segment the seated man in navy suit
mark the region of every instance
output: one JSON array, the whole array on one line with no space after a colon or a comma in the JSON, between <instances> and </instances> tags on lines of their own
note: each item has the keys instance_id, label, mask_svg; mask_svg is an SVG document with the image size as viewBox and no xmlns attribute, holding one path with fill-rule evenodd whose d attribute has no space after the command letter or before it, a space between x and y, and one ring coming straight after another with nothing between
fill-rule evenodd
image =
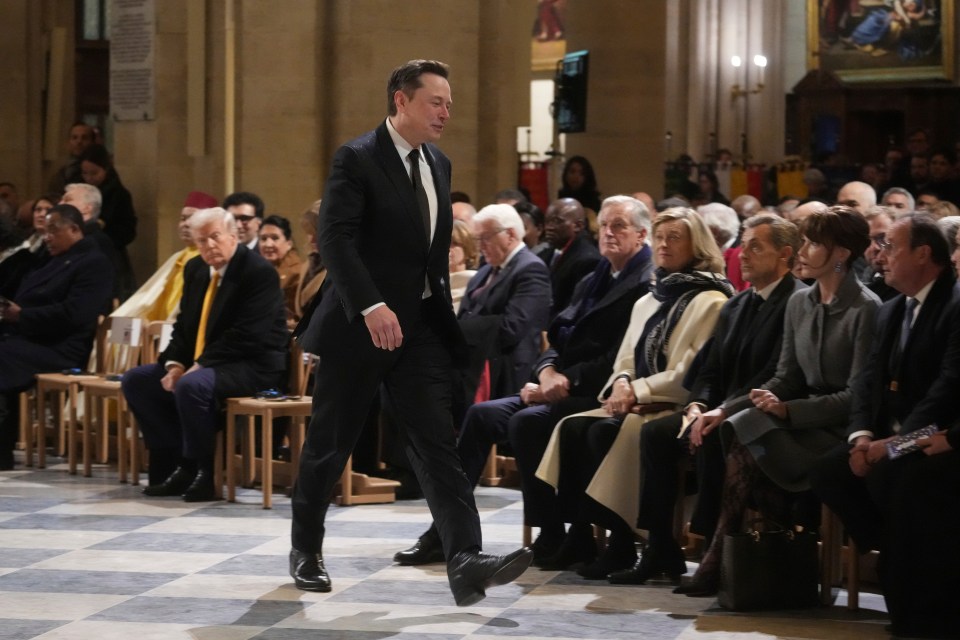
<instances>
[{"instance_id":1,"label":"seated man in navy suit","mask_svg":"<svg viewBox=\"0 0 960 640\"><path fill-rule=\"evenodd\" d=\"M231 214L220 208L198 210L190 219L194 241L201 254L188 262L184 269L184 286L178 315L168 347L160 355L158 363L140 366L125 373L122 383L123 393L139 424L150 453L149 484L143 492L150 496L181 496L188 502L215 500L218 494L213 481L215 435L218 428L220 405L225 398L248 395L281 385L286 365L288 337L284 300L276 269L256 253L239 243L236 222Z\"/></svg>"},{"instance_id":2,"label":"seated man in navy suit","mask_svg":"<svg viewBox=\"0 0 960 640\"><path fill-rule=\"evenodd\" d=\"M515 395L474 405L468 410L461 431L458 447L464 471L473 485L477 484L491 445L509 438L522 473L525 519L532 526L541 526L543 504L557 500L553 488L534 476L537 465L557 422L563 417L595 407L597 395L606 382L635 301L648 292L653 272L651 250L647 244L651 220L646 206L630 196L613 196L604 200L599 215L602 258L592 273L581 280L569 306L552 320L548 332L550 347L532 367L529 381ZM435 528L431 527L412 548L396 553L393 559L400 564L413 565L442 561L444 557ZM565 534L561 523L559 530L543 531L533 547L535 558L546 557L556 551Z\"/></svg>"},{"instance_id":3,"label":"seated man in navy suit","mask_svg":"<svg viewBox=\"0 0 960 640\"><path fill-rule=\"evenodd\" d=\"M540 357L541 333L548 326L551 295L549 270L523 243L524 228L522 220L512 205L494 204L483 208L473 219L476 238L486 262L468 283L458 314L458 319L471 352L471 361L464 382L464 411L472 404L485 364L489 361L489 375L486 380L490 400L514 393L527 379L531 366Z\"/></svg>"},{"instance_id":4,"label":"seated man in navy suit","mask_svg":"<svg viewBox=\"0 0 960 640\"><path fill-rule=\"evenodd\" d=\"M0 470L13 469L13 452L18 430L18 393L32 386L35 374L85 367L92 347L99 313L109 302L113 287L114 271L109 259L100 252L93 239L84 236L84 221L78 208L64 204L53 207L47 215L44 241L50 256L49 261L23 279L12 301L0 300L0 430Z\"/></svg>"},{"instance_id":5,"label":"seated man in navy suit","mask_svg":"<svg viewBox=\"0 0 960 640\"><path fill-rule=\"evenodd\" d=\"M956 395L960 382L960 294L950 265L949 248L934 219L927 215L908 214L895 220L882 240L879 259L886 283L901 293L884 304L878 313L876 338L866 364L854 385L847 443L821 457L810 476L814 491L840 518L861 552L879 548L878 573L895 636L940 638L955 637L960 620L956 602L960 557L955 541L960 535L960 512L957 508L960 480L960 424L957 420ZM897 436L906 436L932 425L936 433L918 440L920 450L891 458L886 445Z\"/></svg>"}]
</instances>

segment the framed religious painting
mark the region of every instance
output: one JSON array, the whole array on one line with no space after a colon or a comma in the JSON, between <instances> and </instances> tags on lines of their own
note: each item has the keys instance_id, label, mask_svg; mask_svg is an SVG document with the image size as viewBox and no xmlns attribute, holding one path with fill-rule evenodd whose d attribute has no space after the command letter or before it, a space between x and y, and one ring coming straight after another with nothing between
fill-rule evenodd
<instances>
[{"instance_id":1,"label":"framed religious painting","mask_svg":"<svg viewBox=\"0 0 960 640\"><path fill-rule=\"evenodd\" d=\"M807 54L808 68L832 72L845 82L864 82L907 80L953 80L954 44L954 0L808 0L808 25Z\"/></svg>"}]
</instances>

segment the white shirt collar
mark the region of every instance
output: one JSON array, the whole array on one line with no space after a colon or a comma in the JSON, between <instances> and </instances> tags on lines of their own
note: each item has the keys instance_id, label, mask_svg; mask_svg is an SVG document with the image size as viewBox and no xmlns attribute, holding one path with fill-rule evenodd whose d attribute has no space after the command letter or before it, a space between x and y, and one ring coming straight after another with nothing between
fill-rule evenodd
<instances>
[{"instance_id":1,"label":"white shirt collar","mask_svg":"<svg viewBox=\"0 0 960 640\"><path fill-rule=\"evenodd\" d=\"M783 279L783 276L772 283L760 290L758 290L754 287L753 289L765 302L770 296Z\"/></svg>"}]
</instances>

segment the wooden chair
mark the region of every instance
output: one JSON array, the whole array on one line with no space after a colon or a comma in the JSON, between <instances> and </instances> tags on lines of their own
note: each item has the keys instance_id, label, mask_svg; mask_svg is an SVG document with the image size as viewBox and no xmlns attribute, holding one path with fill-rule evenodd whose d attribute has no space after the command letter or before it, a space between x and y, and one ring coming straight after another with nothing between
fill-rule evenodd
<instances>
[{"instance_id":1,"label":"wooden chair","mask_svg":"<svg viewBox=\"0 0 960 640\"><path fill-rule=\"evenodd\" d=\"M82 372L76 375L61 373L43 373L35 375L36 385L31 399L29 392L22 393L20 398L21 408L21 429L24 439L25 466L33 466L33 450L37 451L37 468L46 468L46 401L48 394L55 394L56 400L53 410L58 455L63 455L65 448L72 474L76 472L77 441L77 411L80 382L97 378L96 373ZM97 329L91 360L94 364L94 372L100 367L105 349L107 330L107 324L102 316ZM29 411L32 398L34 411Z\"/></svg>"},{"instance_id":2,"label":"wooden chair","mask_svg":"<svg viewBox=\"0 0 960 640\"><path fill-rule=\"evenodd\" d=\"M158 357L169 341L172 332L173 322L153 321L148 323L143 332L143 341L141 347L141 363L146 364L157 362ZM129 412L129 428L126 433L129 463L130 484L139 485L139 473L145 469L144 464L146 460L146 450L140 437L139 429L134 416Z\"/></svg>"},{"instance_id":3,"label":"wooden chair","mask_svg":"<svg viewBox=\"0 0 960 640\"><path fill-rule=\"evenodd\" d=\"M127 481L130 448L128 442L128 426L130 413L121 389L120 375L140 362L143 340L143 321L138 318L111 318L109 331L105 346L102 364L104 376L94 379L81 381L80 386L84 396L84 410L82 436L83 462L83 475L88 478L91 474L94 449L92 445L92 430L95 425L97 440L96 449L98 462L103 463L109 460L110 428L110 408L115 405L116 415L115 439L120 483ZM71 473L75 473L75 469L71 467Z\"/></svg>"},{"instance_id":4,"label":"wooden chair","mask_svg":"<svg viewBox=\"0 0 960 640\"><path fill-rule=\"evenodd\" d=\"M859 610L860 570L860 553L854 541L850 539L846 545L843 544L843 526L838 516L825 505L821 509L820 542L820 572L821 604L830 605L833 601L832 587L838 584L842 585L845 577L848 596L847 609L851 611Z\"/></svg>"},{"instance_id":5,"label":"wooden chair","mask_svg":"<svg viewBox=\"0 0 960 640\"><path fill-rule=\"evenodd\" d=\"M262 503L264 509L272 508L272 494L275 468L283 471L291 485L296 475L307 422L312 412L312 398L305 393L310 371L314 363L314 357L303 353L296 344L291 344L290 391L295 394L279 401L275 400L251 398L231 398L227 400L225 448L227 500L233 503L236 499L237 469L239 464L243 486L252 486L256 478L255 433L255 417L261 417L260 475L263 497ZM292 417L290 432L291 462L273 461L273 419L280 417ZM237 455L237 419L241 415L247 419L241 430L241 453Z\"/></svg>"}]
</instances>

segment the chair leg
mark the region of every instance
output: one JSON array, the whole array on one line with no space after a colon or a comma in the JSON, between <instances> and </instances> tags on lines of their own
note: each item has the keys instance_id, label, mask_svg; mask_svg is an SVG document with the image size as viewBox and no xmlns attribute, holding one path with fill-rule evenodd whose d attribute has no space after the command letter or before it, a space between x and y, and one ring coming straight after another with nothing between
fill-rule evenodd
<instances>
[{"instance_id":1,"label":"chair leg","mask_svg":"<svg viewBox=\"0 0 960 640\"><path fill-rule=\"evenodd\" d=\"M92 477L92 438L91 433L95 410L96 403L90 394L84 393L84 415L82 423L82 451L83 477ZM75 429L76 422L73 422L70 427L71 431Z\"/></svg>"},{"instance_id":2,"label":"chair leg","mask_svg":"<svg viewBox=\"0 0 960 640\"><path fill-rule=\"evenodd\" d=\"M38 427L35 433L36 437L35 441L35 445L37 452L37 467L42 469L46 466L45 462L46 446L46 415L45 398L46 394L44 389L38 385L37 397ZM62 417L58 415L54 418L58 425ZM63 395L58 393L58 397Z\"/></svg>"},{"instance_id":3,"label":"chair leg","mask_svg":"<svg viewBox=\"0 0 960 640\"><path fill-rule=\"evenodd\" d=\"M530 547L532 543L532 526L525 524L523 525L522 540L522 545L525 547Z\"/></svg>"},{"instance_id":4,"label":"chair leg","mask_svg":"<svg viewBox=\"0 0 960 640\"><path fill-rule=\"evenodd\" d=\"M352 467L352 454L348 459L341 476L340 485L341 483L341 494L340 505L345 506L353 505Z\"/></svg>"},{"instance_id":5,"label":"chair leg","mask_svg":"<svg viewBox=\"0 0 960 640\"><path fill-rule=\"evenodd\" d=\"M121 392L117 397L117 416L116 439L118 469L119 483L126 483L128 474L128 457L126 415L126 407Z\"/></svg>"},{"instance_id":6,"label":"chair leg","mask_svg":"<svg viewBox=\"0 0 960 640\"><path fill-rule=\"evenodd\" d=\"M230 502L235 502L236 498L236 415L233 411L232 405L228 403L226 416L225 435L225 445L226 499Z\"/></svg>"},{"instance_id":7,"label":"chair leg","mask_svg":"<svg viewBox=\"0 0 960 640\"><path fill-rule=\"evenodd\" d=\"M263 509L272 509L273 473L273 460L272 453L273 437L272 433L273 421L273 415L269 407L261 417L262 424L261 431L262 480Z\"/></svg>"},{"instance_id":8,"label":"chair leg","mask_svg":"<svg viewBox=\"0 0 960 640\"><path fill-rule=\"evenodd\" d=\"M34 442L36 430L36 423L33 416L30 412L30 407L31 391L24 391L19 394L20 412L20 428L24 451L24 465L28 467L33 467L33 456ZM36 408L36 392L34 391L32 396L34 400L33 407Z\"/></svg>"},{"instance_id":9,"label":"chair leg","mask_svg":"<svg viewBox=\"0 0 960 640\"><path fill-rule=\"evenodd\" d=\"M248 415L245 420L245 424L243 438L242 486L249 488L253 487L255 480L256 469L255 432L255 417L252 415Z\"/></svg>"},{"instance_id":10,"label":"chair leg","mask_svg":"<svg viewBox=\"0 0 960 640\"><path fill-rule=\"evenodd\" d=\"M125 435L125 443L129 437L130 471L130 484L135 486L139 484L139 475L141 467L139 432L139 428L135 418L131 412L129 430Z\"/></svg>"}]
</instances>

